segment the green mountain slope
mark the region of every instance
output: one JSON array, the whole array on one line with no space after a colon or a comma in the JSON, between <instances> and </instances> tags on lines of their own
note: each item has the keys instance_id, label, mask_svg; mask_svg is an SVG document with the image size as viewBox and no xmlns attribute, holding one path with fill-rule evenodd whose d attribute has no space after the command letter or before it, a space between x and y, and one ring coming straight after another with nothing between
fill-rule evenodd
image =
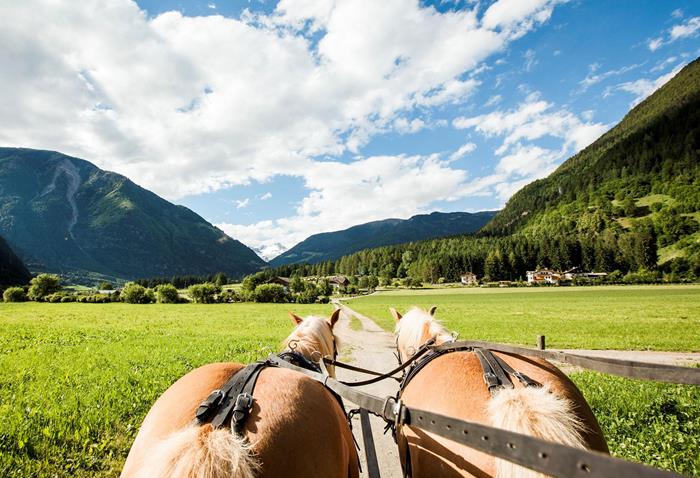
<instances>
[{"instance_id":1,"label":"green mountain slope","mask_svg":"<svg viewBox=\"0 0 700 478\"><path fill-rule=\"evenodd\" d=\"M629 197L636 202L650 194L662 194L673 198L673 204L680 213L697 211L698 199L693 193L697 192L700 138L700 60L695 60L670 81L628 113L621 122L588 147L565 162L547 178L533 182L514 194L507 204L483 230L501 235L520 230L528 224L542 219L542 213L550 212L565 204L574 204L578 213L583 214L593 209L610 209ZM623 210L614 211L617 217L640 216Z\"/></svg>"},{"instance_id":2,"label":"green mountain slope","mask_svg":"<svg viewBox=\"0 0 700 478\"><path fill-rule=\"evenodd\" d=\"M448 280L458 280L459 274L470 270L491 280L524 278L526 271L539 267L550 267L561 270L577 267L589 271L623 272L650 271L652 276L658 272L691 278L700 276L700 96L700 60L694 60L665 85L630 111L620 123L584 150L565 162L547 178L535 181L518 191L501 211L476 235L433 240L370 250L343 257L325 268L332 273L382 275L386 278L409 276L428 281L442 277Z\"/></svg>"},{"instance_id":3,"label":"green mountain slope","mask_svg":"<svg viewBox=\"0 0 700 478\"><path fill-rule=\"evenodd\" d=\"M21 260L13 251L4 238L0 237L0 289L10 286L17 285L24 285L28 283L31 278L31 275Z\"/></svg>"},{"instance_id":4,"label":"green mountain slope","mask_svg":"<svg viewBox=\"0 0 700 478\"><path fill-rule=\"evenodd\" d=\"M31 270L56 272L81 280L98 277L128 278L190 274L208 274L222 271L235 278L256 271L266 264L253 251L224 233L187 208L174 205L120 175L101 170L89 162L54 152L0 147L0 231L15 247L17 252Z\"/></svg>"},{"instance_id":5,"label":"green mountain slope","mask_svg":"<svg viewBox=\"0 0 700 478\"><path fill-rule=\"evenodd\" d=\"M389 219L361 224L344 230L313 235L269 262L274 267L286 264L305 263L311 264L335 259L360 250L382 246L475 232L482 228L494 215L494 210L475 213L458 212L450 213L434 213L414 216L406 220L396 219Z\"/></svg>"}]
</instances>

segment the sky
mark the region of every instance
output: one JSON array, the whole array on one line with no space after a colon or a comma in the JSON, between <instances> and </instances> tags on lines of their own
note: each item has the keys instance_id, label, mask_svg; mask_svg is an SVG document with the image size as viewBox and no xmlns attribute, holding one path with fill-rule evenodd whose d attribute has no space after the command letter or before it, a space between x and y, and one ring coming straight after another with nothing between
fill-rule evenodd
<instances>
[{"instance_id":1,"label":"sky","mask_svg":"<svg viewBox=\"0 0 700 478\"><path fill-rule=\"evenodd\" d=\"M617 123L633 107L700 54L700 2L693 0L457 0L453 1L367 0L83 0L25 0L0 4L0 145L55 150L88 160L104 169L118 172L171 201L186 206L269 259L315 233L338 230L369 221L439 211L473 211L501 209L511 195L527 183L545 176Z\"/></svg>"}]
</instances>

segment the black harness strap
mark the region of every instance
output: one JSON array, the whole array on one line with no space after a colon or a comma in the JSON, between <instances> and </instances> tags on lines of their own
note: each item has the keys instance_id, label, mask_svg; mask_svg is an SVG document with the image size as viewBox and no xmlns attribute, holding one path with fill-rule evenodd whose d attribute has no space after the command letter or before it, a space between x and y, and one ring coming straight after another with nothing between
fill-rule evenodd
<instances>
[{"instance_id":1,"label":"black harness strap","mask_svg":"<svg viewBox=\"0 0 700 478\"><path fill-rule=\"evenodd\" d=\"M240 433L253 404L253 398L252 393L259 374L265 368L272 365L268 360L251 364L245 367L232 376L221 388L213 391L200 405L195 414L196 419L199 424L211 422L212 427L217 428L223 427L231 416L231 427L236 433Z\"/></svg>"}]
</instances>

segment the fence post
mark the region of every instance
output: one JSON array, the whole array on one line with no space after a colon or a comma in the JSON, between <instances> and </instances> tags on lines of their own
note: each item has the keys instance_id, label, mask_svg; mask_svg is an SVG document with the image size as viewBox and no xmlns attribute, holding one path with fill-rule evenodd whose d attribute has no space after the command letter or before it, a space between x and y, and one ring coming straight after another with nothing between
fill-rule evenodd
<instances>
[{"instance_id":1,"label":"fence post","mask_svg":"<svg viewBox=\"0 0 700 478\"><path fill-rule=\"evenodd\" d=\"M538 335L537 340L537 348L540 350L545 350L545 336L543 335Z\"/></svg>"}]
</instances>

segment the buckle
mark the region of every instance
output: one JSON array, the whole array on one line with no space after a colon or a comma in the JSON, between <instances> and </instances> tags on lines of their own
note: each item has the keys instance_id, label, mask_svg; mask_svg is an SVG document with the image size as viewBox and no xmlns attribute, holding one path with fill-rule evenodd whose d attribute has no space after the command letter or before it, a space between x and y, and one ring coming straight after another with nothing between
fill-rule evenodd
<instances>
[{"instance_id":1,"label":"buckle","mask_svg":"<svg viewBox=\"0 0 700 478\"><path fill-rule=\"evenodd\" d=\"M237 424L245 419L253 405L253 398L251 394L245 393L240 393L236 398L235 404L233 410L232 421Z\"/></svg>"},{"instance_id":2,"label":"buckle","mask_svg":"<svg viewBox=\"0 0 700 478\"><path fill-rule=\"evenodd\" d=\"M224 395L222 391L218 389L212 391L208 397L200 404L195 413L195 418L201 422L207 420L212 413L214 412L215 408L219 406L223 399Z\"/></svg>"},{"instance_id":3,"label":"buckle","mask_svg":"<svg viewBox=\"0 0 700 478\"><path fill-rule=\"evenodd\" d=\"M495 387L499 386L499 382L498 378L494 373L490 372L485 372L483 375L484 380L489 390Z\"/></svg>"}]
</instances>

